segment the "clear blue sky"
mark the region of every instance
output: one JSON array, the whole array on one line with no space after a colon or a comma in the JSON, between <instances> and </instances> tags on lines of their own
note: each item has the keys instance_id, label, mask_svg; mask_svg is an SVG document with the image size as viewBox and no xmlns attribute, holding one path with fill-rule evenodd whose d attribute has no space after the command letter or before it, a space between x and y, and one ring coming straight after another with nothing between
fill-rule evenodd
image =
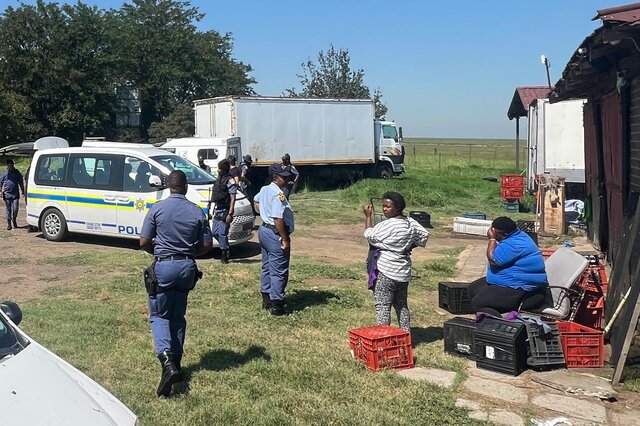
<instances>
[{"instance_id":1,"label":"clear blue sky","mask_svg":"<svg viewBox=\"0 0 640 426\"><path fill-rule=\"evenodd\" d=\"M349 50L353 69L362 68L365 72L365 82L373 90L379 86L389 110L388 117L402 124L406 137L515 138L515 123L507 119L506 113L516 86L546 85L546 73L539 56L544 53L550 59L552 84L557 80L571 55L585 37L602 24L591 20L599 9L625 4L624 0L577 0L497 1L460 0L453 2L410 0L404 1L356 0L292 1L240 0L236 1L194 0L190 2L206 15L198 28L233 33L235 58L251 65L257 83L254 87L259 95L278 96L287 88L297 85L302 63L330 45ZM123 1L87 0L86 4L95 4L102 8L119 8ZM14 0L0 0L0 10L21 3Z\"/></svg>"}]
</instances>

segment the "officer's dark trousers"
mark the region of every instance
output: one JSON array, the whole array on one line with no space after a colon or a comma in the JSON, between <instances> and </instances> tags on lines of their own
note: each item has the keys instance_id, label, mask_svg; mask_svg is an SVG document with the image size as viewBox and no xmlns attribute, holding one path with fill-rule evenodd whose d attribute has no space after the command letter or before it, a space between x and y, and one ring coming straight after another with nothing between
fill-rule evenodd
<instances>
[{"instance_id":1,"label":"officer's dark trousers","mask_svg":"<svg viewBox=\"0 0 640 426\"><path fill-rule=\"evenodd\" d=\"M158 285L167 290L154 296L149 296L150 321L156 355L166 350L170 351L178 358L182 356L186 329L186 321L185 316L189 289L193 288L196 271L196 265L193 259L186 259L182 260L165 260L156 262L155 270L158 281Z\"/></svg>"},{"instance_id":2,"label":"officer's dark trousers","mask_svg":"<svg viewBox=\"0 0 640 426\"><path fill-rule=\"evenodd\" d=\"M284 300L285 296L285 290L288 280L289 272L290 250L284 252L281 247L281 243L277 234L271 229L264 226L259 226L259 238L261 247L262 259L261 284L261 293L269 294L271 300Z\"/></svg>"},{"instance_id":3,"label":"officer's dark trousers","mask_svg":"<svg viewBox=\"0 0 640 426\"><path fill-rule=\"evenodd\" d=\"M213 222L213 227L212 232L213 236L218 242L221 250L228 250L229 248L228 235L230 224L227 224L224 219L220 220L216 219Z\"/></svg>"}]
</instances>

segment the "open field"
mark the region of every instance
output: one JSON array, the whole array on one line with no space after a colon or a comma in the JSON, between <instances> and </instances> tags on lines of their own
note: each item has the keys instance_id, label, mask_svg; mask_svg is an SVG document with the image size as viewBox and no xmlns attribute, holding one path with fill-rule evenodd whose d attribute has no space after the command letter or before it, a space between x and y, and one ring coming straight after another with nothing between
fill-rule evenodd
<instances>
[{"instance_id":1,"label":"open field","mask_svg":"<svg viewBox=\"0 0 640 426\"><path fill-rule=\"evenodd\" d=\"M362 237L362 205L388 190L397 190L406 196L409 210L429 211L434 226L428 246L413 252L415 279L411 282L409 298L416 365L457 371L457 384L465 377L466 361L443 353L442 323L451 316L437 309L437 282L452 278L459 253L473 241L451 236L452 217L471 211L482 211L493 217L504 214L499 184L482 179L513 171L513 159L496 158L495 166L470 162L465 157L424 155L407 160L407 175L387 181L365 179L343 189L316 192L311 187L291 197L299 226L293 236L292 263L287 302L290 316L276 319L260 309L259 284L260 260L257 239L235 250L233 263L223 266L211 255L199 263L205 275L190 297L186 351L183 363L189 385L175 398L159 399L154 394L161 369L153 351L141 273L152 257L136 249L136 242L119 241L107 244L101 239L74 236L68 242L52 243L24 230L0 231L4 254L1 260L0 297L19 301L24 311L22 329L113 392L148 425L203 424L289 425L328 424L468 425L484 423L469 418L466 410L454 406L458 385L449 390L423 382L407 381L393 372L370 373L351 359L348 348L347 330L373 324L374 316L371 292L366 289L363 262L368 248ZM532 213L517 213L514 218L532 218Z\"/></svg>"}]
</instances>

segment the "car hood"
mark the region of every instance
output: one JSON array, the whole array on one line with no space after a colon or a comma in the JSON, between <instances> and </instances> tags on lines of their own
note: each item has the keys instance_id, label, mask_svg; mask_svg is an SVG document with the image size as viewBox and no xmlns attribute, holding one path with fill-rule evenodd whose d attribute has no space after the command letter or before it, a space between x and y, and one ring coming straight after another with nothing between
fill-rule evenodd
<instances>
[{"instance_id":1,"label":"car hood","mask_svg":"<svg viewBox=\"0 0 640 426\"><path fill-rule=\"evenodd\" d=\"M83 373L31 339L30 344L14 356L5 357L0 362L0 410L3 424L91 425L133 425L137 423L137 417L123 403Z\"/></svg>"}]
</instances>

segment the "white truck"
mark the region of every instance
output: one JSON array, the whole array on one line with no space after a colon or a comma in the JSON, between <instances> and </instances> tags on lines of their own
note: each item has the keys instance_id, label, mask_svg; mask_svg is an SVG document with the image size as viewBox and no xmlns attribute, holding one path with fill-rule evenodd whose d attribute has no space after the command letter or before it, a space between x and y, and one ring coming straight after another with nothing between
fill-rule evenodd
<instances>
[{"instance_id":1,"label":"white truck","mask_svg":"<svg viewBox=\"0 0 640 426\"><path fill-rule=\"evenodd\" d=\"M585 176L584 131L583 124L583 110L584 100L570 100L551 104L548 99L536 99L529 107L528 121L527 164L526 178L528 191L536 191L535 176L547 173L564 177L568 192L583 192ZM569 191L569 186L574 186L574 191Z\"/></svg>"},{"instance_id":2,"label":"white truck","mask_svg":"<svg viewBox=\"0 0 640 426\"><path fill-rule=\"evenodd\" d=\"M220 159L233 153L239 161L242 155L250 154L254 160L252 167L254 176L261 170L266 174L266 168L272 163L281 161L281 157L286 153L290 154L293 163L304 176L318 176L324 178L336 178L359 175L370 177L388 178L404 173L404 150L402 144L402 131L394 122L374 120L375 107L372 100L287 98L270 97L238 97L232 96L199 100L194 102L195 118L195 137L169 142L179 156L178 146L192 144L209 138Z\"/></svg>"}]
</instances>

